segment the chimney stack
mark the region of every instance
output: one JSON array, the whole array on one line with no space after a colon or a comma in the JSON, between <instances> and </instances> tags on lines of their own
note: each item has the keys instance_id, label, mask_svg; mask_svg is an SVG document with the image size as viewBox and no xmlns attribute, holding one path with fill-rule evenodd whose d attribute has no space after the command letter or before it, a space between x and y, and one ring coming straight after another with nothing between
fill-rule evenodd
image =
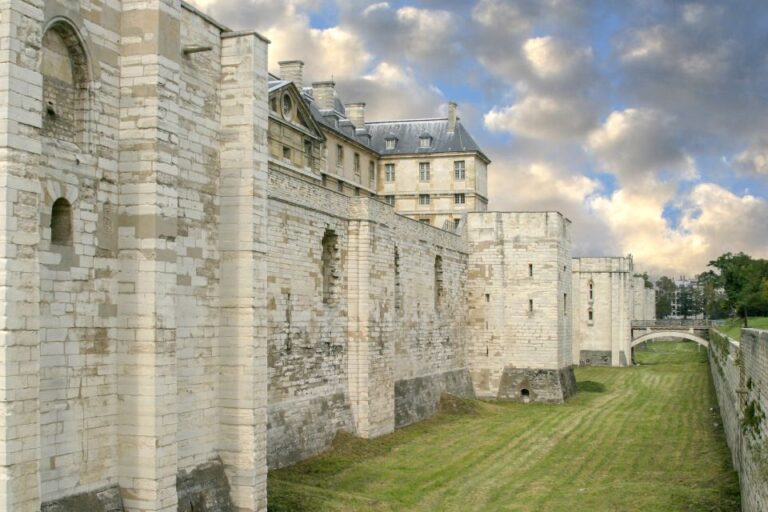
<instances>
[{"instance_id":1,"label":"chimney stack","mask_svg":"<svg viewBox=\"0 0 768 512\"><path fill-rule=\"evenodd\" d=\"M456 102L450 101L448 104L448 133L454 133L455 131L458 119L457 114L457 108L458 106Z\"/></svg>"},{"instance_id":2,"label":"chimney stack","mask_svg":"<svg viewBox=\"0 0 768 512\"><path fill-rule=\"evenodd\" d=\"M366 104L361 102L357 103L351 103L345 104L345 108L347 117L356 129L365 129L365 108Z\"/></svg>"},{"instance_id":3,"label":"chimney stack","mask_svg":"<svg viewBox=\"0 0 768 512\"><path fill-rule=\"evenodd\" d=\"M312 83L313 95L319 109L322 110L335 110L335 83L332 81L324 81L322 82L316 82Z\"/></svg>"},{"instance_id":4,"label":"chimney stack","mask_svg":"<svg viewBox=\"0 0 768 512\"><path fill-rule=\"evenodd\" d=\"M279 62L281 78L287 81L293 82L300 91L303 89L303 72L304 62L300 60L291 60L289 61L283 61Z\"/></svg>"}]
</instances>

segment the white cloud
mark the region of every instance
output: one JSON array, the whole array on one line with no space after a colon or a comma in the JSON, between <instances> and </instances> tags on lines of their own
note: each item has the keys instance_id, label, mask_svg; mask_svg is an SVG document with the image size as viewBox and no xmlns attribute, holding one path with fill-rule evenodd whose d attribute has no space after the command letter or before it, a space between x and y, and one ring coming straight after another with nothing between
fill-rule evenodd
<instances>
[{"instance_id":1,"label":"white cloud","mask_svg":"<svg viewBox=\"0 0 768 512\"><path fill-rule=\"evenodd\" d=\"M571 88L575 77L591 67L593 56L592 49L575 46L565 41L550 36L527 39L523 45L523 53L534 74L539 78L545 80L568 81Z\"/></svg>"},{"instance_id":2,"label":"white cloud","mask_svg":"<svg viewBox=\"0 0 768 512\"><path fill-rule=\"evenodd\" d=\"M366 51L357 34L339 27L320 29L309 28L307 19L298 17L290 21L274 26L265 31L264 35L272 41L270 48L270 68L277 72L277 63L282 60L299 59L305 61L305 74L311 80L340 79L357 77L364 73L372 59L372 55Z\"/></svg>"},{"instance_id":3,"label":"white cloud","mask_svg":"<svg viewBox=\"0 0 768 512\"><path fill-rule=\"evenodd\" d=\"M441 105L447 101L440 90L436 87L417 79L412 69L403 67L391 62L382 62L375 67L373 71L361 77L345 79L337 84L341 95L347 101L365 101L367 105L366 117L370 120L375 120L422 117L432 117L436 115Z\"/></svg>"},{"instance_id":4,"label":"white cloud","mask_svg":"<svg viewBox=\"0 0 768 512\"><path fill-rule=\"evenodd\" d=\"M735 162L738 169L744 172L768 176L768 140L764 140L754 144L739 154L736 158Z\"/></svg>"},{"instance_id":5,"label":"white cloud","mask_svg":"<svg viewBox=\"0 0 768 512\"><path fill-rule=\"evenodd\" d=\"M664 207L675 198L673 189L660 185L656 192L619 190L609 197L594 198L592 206L596 213L606 220L612 234L619 242L622 253L632 253L635 257L639 267L658 274L663 273L691 274L702 271L708 262L726 251L744 251L756 257L767 257L768 247L763 241L768 237L768 227L763 220L768 214L768 205L765 201L749 195L738 196L715 184L703 183L694 187L688 195L675 200L681 211L680 225L674 229L664 217Z\"/></svg>"},{"instance_id":6,"label":"white cloud","mask_svg":"<svg viewBox=\"0 0 768 512\"><path fill-rule=\"evenodd\" d=\"M680 180L690 180L696 178L696 170L691 157L684 152L676 139L672 118L656 110L632 108L611 113L603 125L590 134L585 148L595 156L604 169L619 176L623 185L642 183L664 173L666 179Z\"/></svg>"},{"instance_id":7,"label":"white cloud","mask_svg":"<svg viewBox=\"0 0 768 512\"><path fill-rule=\"evenodd\" d=\"M532 139L557 140L582 136L591 130L595 123L595 118L592 107L589 103L578 98L568 98L533 95L525 96L520 102L508 107L491 109L484 118L485 125L489 130L497 132L507 132Z\"/></svg>"}]
</instances>

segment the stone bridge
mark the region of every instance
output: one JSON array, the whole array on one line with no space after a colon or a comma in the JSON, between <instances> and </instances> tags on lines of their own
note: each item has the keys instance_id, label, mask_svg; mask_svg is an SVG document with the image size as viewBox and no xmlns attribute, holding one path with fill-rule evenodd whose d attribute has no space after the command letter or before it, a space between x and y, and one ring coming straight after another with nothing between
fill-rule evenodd
<instances>
[{"instance_id":1,"label":"stone bridge","mask_svg":"<svg viewBox=\"0 0 768 512\"><path fill-rule=\"evenodd\" d=\"M663 338L678 338L693 341L703 346L708 348L709 341L709 330L711 326L711 322L707 320L677 319L665 319L663 320L655 320L633 321L631 327L631 347L633 348L642 343L656 339Z\"/></svg>"}]
</instances>

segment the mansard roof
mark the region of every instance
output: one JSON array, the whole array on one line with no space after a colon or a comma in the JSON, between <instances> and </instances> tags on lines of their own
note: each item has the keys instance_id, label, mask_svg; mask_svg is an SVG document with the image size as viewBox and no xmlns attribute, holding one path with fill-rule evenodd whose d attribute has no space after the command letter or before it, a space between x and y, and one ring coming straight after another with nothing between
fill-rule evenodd
<instances>
[{"instance_id":1,"label":"mansard roof","mask_svg":"<svg viewBox=\"0 0 768 512\"><path fill-rule=\"evenodd\" d=\"M366 123L366 127L371 136L371 147L383 155L428 154L454 152L475 152L479 153L488 160L478 145L458 120L454 132L449 132L449 122L447 118L431 119L373 122ZM420 148L420 139L425 136L432 137L432 142L429 148ZM394 137L398 141L394 149L386 149L386 140Z\"/></svg>"},{"instance_id":2,"label":"mansard roof","mask_svg":"<svg viewBox=\"0 0 768 512\"><path fill-rule=\"evenodd\" d=\"M445 118L367 122L364 129L357 129L346 116L346 111L343 103L337 94L334 98L334 110L320 110L313 96L311 87L304 87L301 92L314 120L320 125L366 147L383 156L392 155L435 154L457 152L477 152L488 164L490 161L458 119L454 132L449 132L449 120ZM269 91L271 92L290 83L270 73L269 78ZM432 140L428 148L421 148L420 138L428 135ZM386 139L397 139L396 149L386 149Z\"/></svg>"}]
</instances>

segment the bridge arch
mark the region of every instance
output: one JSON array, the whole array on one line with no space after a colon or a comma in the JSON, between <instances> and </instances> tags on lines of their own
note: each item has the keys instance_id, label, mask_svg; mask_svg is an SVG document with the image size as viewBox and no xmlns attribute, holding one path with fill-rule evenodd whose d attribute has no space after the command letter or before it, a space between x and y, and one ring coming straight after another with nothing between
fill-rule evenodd
<instances>
[{"instance_id":1,"label":"bridge arch","mask_svg":"<svg viewBox=\"0 0 768 512\"><path fill-rule=\"evenodd\" d=\"M701 337L690 333L677 331L655 331L643 335L633 340L631 344L631 349L638 345L645 342L660 338L667 338L671 337L684 339L693 341L707 348L708 348L708 341Z\"/></svg>"}]
</instances>

